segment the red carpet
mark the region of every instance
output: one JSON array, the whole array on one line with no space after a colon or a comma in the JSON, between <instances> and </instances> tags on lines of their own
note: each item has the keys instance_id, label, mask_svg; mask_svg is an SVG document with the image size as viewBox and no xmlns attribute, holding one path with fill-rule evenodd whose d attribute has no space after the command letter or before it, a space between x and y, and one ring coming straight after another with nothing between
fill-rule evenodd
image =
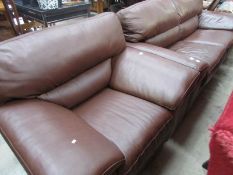
<instances>
[{"instance_id":1,"label":"red carpet","mask_svg":"<svg viewBox=\"0 0 233 175\"><path fill-rule=\"evenodd\" d=\"M208 168L208 175L233 175L233 91L222 114L217 122L214 127L212 133L212 137L210 143L210 158Z\"/></svg>"}]
</instances>

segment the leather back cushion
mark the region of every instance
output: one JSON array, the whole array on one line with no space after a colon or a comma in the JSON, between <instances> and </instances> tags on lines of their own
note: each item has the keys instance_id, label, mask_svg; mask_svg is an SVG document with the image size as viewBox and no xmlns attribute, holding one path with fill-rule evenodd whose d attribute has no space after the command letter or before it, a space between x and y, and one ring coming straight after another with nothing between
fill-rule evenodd
<instances>
[{"instance_id":1,"label":"leather back cushion","mask_svg":"<svg viewBox=\"0 0 233 175\"><path fill-rule=\"evenodd\" d=\"M13 98L26 98L37 96L52 90L72 79L77 80L80 74L82 74L92 68L100 74L96 75L89 72L88 74L90 82L86 81L85 83L93 84L93 81L98 81L103 84L101 86L107 85L106 84L107 75L100 77L103 73L99 71L99 69L94 66L120 53L125 47L125 42L122 30L119 21L115 14L111 13L107 13L91 18L87 19L71 25L52 28L39 32L32 33L3 42L0 45L0 102ZM105 63L103 67L105 72L109 73L110 64ZM100 88L100 86L95 86L92 88ZM74 83L70 83L72 87ZM102 34L99 33L100 29ZM100 80L102 77L104 80Z\"/></svg>"},{"instance_id":2,"label":"leather back cushion","mask_svg":"<svg viewBox=\"0 0 233 175\"><path fill-rule=\"evenodd\" d=\"M101 63L85 72L71 80L46 93L39 96L39 98L47 101L51 101L57 104L64 106L68 108L71 108L78 104L79 104L108 85L110 80L111 74L111 60L109 59L102 63Z\"/></svg>"},{"instance_id":3,"label":"leather back cushion","mask_svg":"<svg viewBox=\"0 0 233 175\"><path fill-rule=\"evenodd\" d=\"M202 11L202 0L147 0L122 10L118 12L118 16L122 24L125 36L127 41L134 42L144 41L148 43L156 45L165 47L170 45L195 31L198 25L198 19L197 15Z\"/></svg>"}]
</instances>

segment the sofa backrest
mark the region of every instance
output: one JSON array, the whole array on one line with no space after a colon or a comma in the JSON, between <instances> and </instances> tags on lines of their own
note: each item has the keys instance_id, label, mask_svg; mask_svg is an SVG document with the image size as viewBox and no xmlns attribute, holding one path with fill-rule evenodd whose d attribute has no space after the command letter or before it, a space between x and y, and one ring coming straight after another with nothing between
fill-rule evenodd
<instances>
[{"instance_id":1,"label":"sofa backrest","mask_svg":"<svg viewBox=\"0 0 233 175\"><path fill-rule=\"evenodd\" d=\"M122 25L126 40L130 42L144 42L163 47L166 47L183 38L189 35L197 29L198 25L198 16L202 10L202 0L147 0L129 7L122 10L117 13Z\"/></svg>"},{"instance_id":2,"label":"sofa backrest","mask_svg":"<svg viewBox=\"0 0 233 175\"><path fill-rule=\"evenodd\" d=\"M110 58L120 53L125 47L125 41L120 23L115 14L111 13L105 13L95 17L89 18L70 25L51 28L41 31L20 36L4 42L0 43L0 103L13 98L31 98L38 97L67 107L71 107L85 100L109 84L111 73L111 62Z\"/></svg>"}]
</instances>

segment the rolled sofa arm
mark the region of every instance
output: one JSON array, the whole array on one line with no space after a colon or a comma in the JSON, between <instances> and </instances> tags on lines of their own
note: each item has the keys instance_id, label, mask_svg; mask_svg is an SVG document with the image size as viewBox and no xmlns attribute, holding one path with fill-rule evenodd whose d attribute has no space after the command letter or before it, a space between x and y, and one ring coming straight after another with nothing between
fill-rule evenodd
<instances>
[{"instance_id":1,"label":"rolled sofa arm","mask_svg":"<svg viewBox=\"0 0 233 175\"><path fill-rule=\"evenodd\" d=\"M123 53L113 59L113 68L111 81L110 86L114 89L133 95L151 102L165 107L170 110L175 110L182 102L185 98L192 90L195 84L199 79L200 72L183 65L154 54L146 52L145 51L130 47L127 47Z\"/></svg>"},{"instance_id":2,"label":"rolled sofa arm","mask_svg":"<svg viewBox=\"0 0 233 175\"><path fill-rule=\"evenodd\" d=\"M220 12L210 11L204 10L199 17L199 28L204 29L211 29L224 30L228 30L233 31L233 14L229 13Z\"/></svg>"},{"instance_id":3,"label":"rolled sofa arm","mask_svg":"<svg viewBox=\"0 0 233 175\"><path fill-rule=\"evenodd\" d=\"M87 124L80 118L70 111L60 106L51 103L38 100L24 100L7 104L1 107L0 108L0 126L1 132L10 145L13 150L29 174L44 175L96 175L115 174L124 163L124 157L120 150L111 142Z\"/></svg>"},{"instance_id":4,"label":"rolled sofa arm","mask_svg":"<svg viewBox=\"0 0 233 175\"><path fill-rule=\"evenodd\" d=\"M205 62L200 60L197 62L195 58L186 58L188 57L184 55L169 49L153 45L145 43L132 43L126 42L127 46L130 47L134 48L147 52L160 56L167 59L171 60L189 67L201 72L205 71L208 67L208 64Z\"/></svg>"}]
</instances>

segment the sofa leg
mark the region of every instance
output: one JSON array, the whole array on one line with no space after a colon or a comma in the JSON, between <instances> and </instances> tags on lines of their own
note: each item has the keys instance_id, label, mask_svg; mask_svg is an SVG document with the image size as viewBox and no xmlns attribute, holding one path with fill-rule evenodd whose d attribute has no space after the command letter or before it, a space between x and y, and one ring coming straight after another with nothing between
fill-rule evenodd
<instances>
[{"instance_id":1,"label":"sofa leg","mask_svg":"<svg viewBox=\"0 0 233 175\"><path fill-rule=\"evenodd\" d=\"M208 160L202 164L202 167L207 170L208 168Z\"/></svg>"}]
</instances>

